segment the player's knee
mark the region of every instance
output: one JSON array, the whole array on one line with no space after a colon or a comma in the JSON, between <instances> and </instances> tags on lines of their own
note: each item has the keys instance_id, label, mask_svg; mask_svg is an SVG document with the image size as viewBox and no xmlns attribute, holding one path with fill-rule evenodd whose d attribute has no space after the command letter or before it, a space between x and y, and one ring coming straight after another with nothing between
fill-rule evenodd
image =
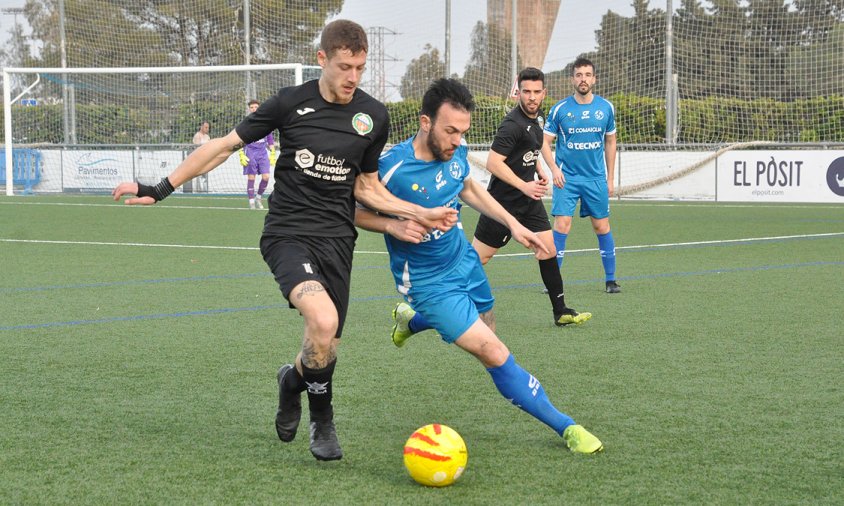
<instances>
[{"instance_id":1,"label":"player's knee","mask_svg":"<svg viewBox=\"0 0 844 506\"><path fill-rule=\"evenodd\" d=\"M315 345L326 349L330 346L332 341L336 336L339 325L339 321L337 313L332 311L324 311L324 312L313 314L306 318L306 326L308 330L308 334L311 338Z\"/></svg>"}]
</instances>

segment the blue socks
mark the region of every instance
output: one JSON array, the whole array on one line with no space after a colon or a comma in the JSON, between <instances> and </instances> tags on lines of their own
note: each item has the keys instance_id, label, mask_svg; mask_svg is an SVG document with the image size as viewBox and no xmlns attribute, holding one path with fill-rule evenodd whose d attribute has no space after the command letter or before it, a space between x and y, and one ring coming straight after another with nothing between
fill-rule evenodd
<instances>
[{"instance_id":1,"label":"blue socks","mask_svg":"<svg viewBox=\"0 0 844 506\"><path fill-rule=\"evenodd\" d=\"M553 240L556 250L556 258L559 269L562 265L566 246L567 233L561 233L553 229Z\"/></svg>"},{"instance_id":2,"label":"blue socks","mask_svg":"<svg viewBox=\"0 0 844 506\"><path fill-rule=\"evenodd\" d=\"M610 281L615 280L616 257L615 256L615 244L611 231L602 235L597 235L600 253L605 273L605 280Z\"/></svg>"},{"instance_id":3,"label":"blue socks","mask_svg":"<svg viewBox=\"0 0 844 506\"><path fill-rule=\"evenodd\" d=\"M416 333L433 328L427 321L421 313L417 312L408 323L408 326L412 333Z\"/></svg>"},{"instance_id":4,"label":"blue socks","mask_svg":"<svg viewBox=\"0 0 844 506\"><path fill-rule=\"evenodd\" d=\"M550 401L538 380L531 375L515 362L512 353L501 367L487 369L500 393L518 407L536 418L550 427L559 434L562 435L566 428L575 423L573 419L556 409Z\"/></svg>"}]
</instances>

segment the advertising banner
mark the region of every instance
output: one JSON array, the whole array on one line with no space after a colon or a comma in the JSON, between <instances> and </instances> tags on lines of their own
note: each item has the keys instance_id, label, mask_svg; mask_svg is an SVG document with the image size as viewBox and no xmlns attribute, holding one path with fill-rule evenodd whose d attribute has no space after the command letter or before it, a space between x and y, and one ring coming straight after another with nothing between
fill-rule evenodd
<instances>
[{"instance_id":1,"label":"advertising banner","mask_svg":"<svg viewBox=\"0 0 844 506\"><path fill-rule=\"evenodd\" d=\"M718 158L717 200L737 202L773 202L844 203L844 150L791 150L789 151L734 151L725 153Z\"/></svg>"}]
</instances>

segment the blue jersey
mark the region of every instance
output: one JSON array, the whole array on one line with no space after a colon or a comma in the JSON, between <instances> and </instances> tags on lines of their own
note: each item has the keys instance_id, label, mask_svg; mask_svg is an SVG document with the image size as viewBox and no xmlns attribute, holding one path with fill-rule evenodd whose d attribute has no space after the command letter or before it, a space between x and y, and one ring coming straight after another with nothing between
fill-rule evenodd
<instances>
[{"instance_id":1,"label":"blue jersey","mask_svg":"<svg viewBox=\"0 0 844 506\"><path fill-rule=\"evenodd\" d=\"M606 165L604 155L604 136L616 133L613 104L598 95L594 95L591 104L579 104L573 96L563 99L552 107L548 115L544 128L545 133L556 136L555 160L557 165L563 172L567 180L582 181L606 179Z\"/></svg>"},{"instance_id":2,"label":"blue jersey","mask_svg":"<svg viewBox=\"0 0 844 506\"><path fill-rule=\"evenodd\" d=\"M459 193L464 189L463 181L469 176L470 166L467 157L468 148L465 144L459 146L451 160L446 162L436 160L428 162L416 159L412 143L413 137L388 150L379 160L379 177L389 191L398 198L428 208L445 206L460 210ZM458 217L458 224L445 232L434 230L425 236L419 244L404 242L384 233L392 271L399 292L406 295L414 283L430 284L448 277L450 271L463 260L469 245Z\"/></svg>"}]
</instances>

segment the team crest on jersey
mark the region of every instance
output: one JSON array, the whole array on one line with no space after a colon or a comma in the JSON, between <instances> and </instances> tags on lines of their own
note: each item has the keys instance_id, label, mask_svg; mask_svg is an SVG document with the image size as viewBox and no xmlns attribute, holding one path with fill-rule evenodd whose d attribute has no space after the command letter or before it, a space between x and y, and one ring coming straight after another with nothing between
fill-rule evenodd
<instances>
[{"instance_id":1,"label":"team crest on jersey","mask_svg":"<svg viewBox=\"0 0 844 506\"><path fill-rule=\"evenodd\" d=\"M536 119L537 122L540 128L544 128L545 119L544 118L542 115L538 115Z\"/></svg>"},{"instance_id":2,"label":"team crest on jersey","mask_svg":"<svg viewBox=\"0 0 844 506\"><path fill-rule=\"evenodd\" d=\"M452 161L449 166L449 172L452 177L456 179L458 179L460 175L460 167L457 161Z\"/></svg>"},{"instance_id":3,"label":"team crest on jersey","mask_svg":"<svg viewBox=\"0 0 844 506\"><path fill-rule=\"evenodd\" d=\"M599 110L595 112L595 118L599 120L602 120L604 116L604 115L603 111Z\"/></svg>"},{"instance_id":4,"label":"team crest on jersey","mask_svg":"<svg viewBox=\"0 0 844 506\"><path fill-rule=\"evenodd\" d=\"M364 113L357 113L352 120L352 125L356 132L360 135L364 135L372 131L374 126L373 120L368 114Z\"/></svg>"}]
</instances>

